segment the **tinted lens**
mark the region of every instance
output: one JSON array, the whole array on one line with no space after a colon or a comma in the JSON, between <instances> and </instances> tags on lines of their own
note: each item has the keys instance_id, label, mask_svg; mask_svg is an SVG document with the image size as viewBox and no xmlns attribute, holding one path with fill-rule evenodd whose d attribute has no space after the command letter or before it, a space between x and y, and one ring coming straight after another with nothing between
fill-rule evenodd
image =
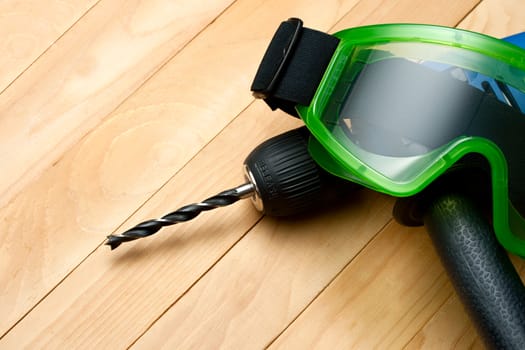
<instances>
[{"instance_id":1,"label":"tinted lens","mask_svg":"<svg viewBox=\"0 0 525 350\"><path fill-rule=\"evenodd\" d=\"M415 156L425 154L441 146L462 135L472 120L480 103L483 93L471 87L465 82L453 78L450 71L436 71L428 67L400 58L391 58L366 65L358 75L342 104L338 122L353 143L370 152L380 155L399 157Z\"/></svg>"},{"instance_id":2,"label":"tinted lens","mask_svg":"<svg viewBox=\"0 0 525 350\"><path fill-rule=\"evenodd\" d=\"M519 115L519 124L523 119L522 114L525 109L525 95L522 89L525 77L523 71L517 71L502 62L475 52L432 44L392 43L373 47L355 47L350 59L324 108L321 121L338 143L365 162L374 162L374 168L386 174L377 156L396 158L420 157L440 148L461 137L472 136L481 136L492 140L500 146L501 141L494 131L507 128L509 122L502 122L497 118L511 119L510 114ZM499 111L489 118L480 111L488 104Z\"/></svg>"}]
</instances>

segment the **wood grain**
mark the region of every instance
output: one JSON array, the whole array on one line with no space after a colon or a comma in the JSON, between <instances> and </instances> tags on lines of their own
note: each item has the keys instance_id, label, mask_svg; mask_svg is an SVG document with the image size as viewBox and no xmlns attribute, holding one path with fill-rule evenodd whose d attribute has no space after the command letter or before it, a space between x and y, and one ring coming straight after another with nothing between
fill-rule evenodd
<instances>
[{"instance_id":1,"label":"wood grain","mask_svg":"<svg viewBox=\"0 0 525 350\"><path fill-rule=\"evenodd\" d=\"M11 286L7 298L18 298L26 293L33 297L28 302L34 302L52 283L60 278L94 248L93 244L99 244L105 234L112 231L125 219L125 215L136 208L145 200L185 162L194 155L186 151L197 151L214 135L208 131L218 132L228 121L221 121L221 108L227 108L224 114L232 118L243 109L243 104L232 112L229 108L245 101L245 105L252 100L244 85L240 86L231 79L227 89L216 88L245 61L255 66L263 52L251 53L254 59L250 61L248 51L254 47L244 40L244 45L234 44L233 40L242 40L247 31L238 31L242 22L248 25L256 39L261 35L261 25L248 20L239 21L247 9L240 6L240 10L231 9L230 21L222 22L207 36L184 52L184 56L174 64L168 65L163 79L155 79L138 93L138 98L127 101L112 117L84 142L66 155L8 208L6 217L17 218L11 222L13 235L20 230L18 223L30 221L12 213L15 209L27 216L34 212L22 210L31 205L31 198L43 198L41 192L49 188L49 182L58 177L68 179L59 183L60 187L54 186L53 202L46 201L52 208L43 219L54 222L66 212L70 220L61 223L61 229L43 227L38 223L28 230L27 241L41 240L43 232L45 241L59 240L60 244L36 245L42 254L59 257L59 261L44 261L33 253L31 257L40 262L42 269L7 277ZM187 89L195 80L192 74L184 76L185 71L205 73L210 70L210 63L214 63L209 74L202 75L194 89ZM267 37L260 41L260 51L264 50L275 24L267 23ZM132 151L142 147L152 149L143 161L137 157L141 153ZM38 288L28 289L20 288L26 281L35 284ZM24 242L20 242L19 259L28 258L23 253ZM262 11L271 12L281 20L282 15L270 9L271 4ZM210 61L209 57L222 58L226 56L228 65L222 64L222 60ZM248 99L231 98L237 93L242 97L241 88ZM43 284L34 280L43 275L47 277ZM164 129L164 134L147 132L151 130ZM136 101L146 105L142 108L137 108ZM113 224L108 225L103 221L107 217ZM153 157L163 162L148 162ZM92 182L93 178L99 178L102 183ZM230 36L224 36L224 30L229 30ZM238 23L237 27L230 28L232 22ZM210 43L215 43L217 49L210 48ZM110 173L113 178L106 178L105 173ZM135 139L142 139L149 147ZM202 61L196 61L194 57L201 57ZM149 174L157 176L155 182ZM150 96L158 100L151 102ZM174 90L177 98L173 100ZM266 19L261 17L260 24ZM202 100L208 101L203 106Z\"/></svg>"},{"instance_id":2,"label":"wood grain","mask_svg":"<svg viewBox=\"0 0 525 350\"><path fill-rule=\"evenodd\" d=\"M187 6L184 0L156 0L148 1L102 0L63 36L0 96L0 157L9 167L0 173L0 206L5 205L26 185L40 175L43 170L57 161L63 153L101 121L191 39L228 6L234 0L207 0L199 6Z\"/></svg>"},{"instance_id":3,"label":"wood grain","mask_svg":"<svg viewBox=\"0 0 525 350\"><path fill-rule=\"evenodd\" d=\"M414 329L419 329L439 308L451 293L448 280L435 254L433 254L431 242L423 229L409 231L395 223L391 224L375 238L366 248L289 328L276 341L271 348L290 348L303 349L307 348L346 349L371 348L398 349L411 339Z\"/></svg>"},{"instance_id":4,"label":"wood grain","mask_svg":"<svg viewBox=\"0 0 525 350\"><path fill-rule=\"evenodd\" d=\"M169 168L169 144L157 143L156 132L145 137L156 121L141 118L146 113L136 113L136 105L127 110L126 119L140 118L135 129L124 120L102 125L92 134L66 154L71 142L75 142L103 119L113 117L107 115L127 97L170 57L181 48L229 5L227 1L216 1L203 8L192 8L176 2L160 1L134 1L127 3L120 1L101 2L9 88L0 95L0 158L10 166L0 173L0 216L5 224L1 241L0 266L17 268L3 270L0 280L5 287L3 298L7 308L0 322L0 333L4 332L51 289L101 242L103 238L135 210L158 187L142 189L134 179L141 178L143 183L153 182L136 155L151 156L153 170ZM142 199L116 214L110 226L106 221L111 215L111 200L127 203L124 195L128 187L132 197L138 193ZM35 179L27 187L22 172ZM111 139L107 138L107 130L120 133ZM133 134L142 142L128 138ZM23 184L24 190L13 197ZM50 166L43 173L41 167ZM173 124L167 133L178 125Z\"/></svg>"},{"instance_id":5,"label":"wood grain","mask_svg":"<svg viewBox=\"0 0 525 350\"><path fill-rule=\"evenodd\" d=\"M349 14L333 28L333 31L337 31L354 26L366 25L382 23L424 23L451 26L456 26L462 19L468 13L482 1L478 0L458 1L454 2L442 0L431 2L407 0L395 1L370 0L368 1L359 1ZM360 16L353 17L356 12Z\"/></svg>"},{"instance_id":6,"label":"wood grain","mask_svg":"<svg viewBox=\"0 0 525 350\"><path fill-rule=\"evenodd\" d=\"M481 348L481 343L450 284L434 251L430 240L422 228L409 230L393 223L382 232L373 241L278 339L270 348L275 349L298 348L340 348L344 349L377 348L399 349L407 347L411 349L452 349ZM516 261L518 270L525 280L525 271L523 261Z\"/></svg>"},{"instance_id":7,"label":"wood grain","mask_svg":"<svg viewBox=\"0 0 525 350\"><path fill-rule=\"evenodd\" d=\"M20 75L43 53L86 13L90 8L96 4L98 0L55 0L51 1L31 0L27 1L11 0L0 1L0 35L2 39L0 46L0 93Z\"/></svg>"},{"instance_id":8,"label":"wood grain","mask_svg":"<svg viewBox=\"0 0 525 350\"><path fill-rule=\"evenodd\" d=\"M308 217L302 217L297 220L279 221L272 218L265 218L241 241L146 333L135 346L140 349L159 348L191 349L196 348L216 349L262 348L268 345L324 288L334 277L390 219L392 202L371 192L359 191L346 205Z\"/></svg>"},{"instance_id":9,"label":"wood grain","mask_svg":"<svg viewBox=\"0 0 525 350\"><path fill-rule=\"evenodd\" d=\"M459 300L455 294L452 294L433 317L429 321L415 336L406 346L407 349L420 349L424 348L435 349L441 348L452 349L484 349L477 334L466 314Z\"/></svg>"},{"instance_id":10,"label":"wood grain","mask_svg":"<svg viewBox=\"0 0 525 350\"><path fill-rule=\"evenodd\" d=\"M261 218L248 201L244 201L232 207L208 213L189 224L166 229L159 235L112 252L105 246L101 246L0 341L0 348L23 346L32 348L39 347L97 348L101 347L118 348L126 347L149 327L149 325L235 244ZM248 147L252 147L269 136L291 127L298 122L289 118L273 119L264 106L260 105L251 112L238 119L201 151L191 162L192 166L183 169L124 226L129 226L146 218L157 216L167 211L167 206L175 208L221 190L225 186L235 185L241 180L240 163ZM196 177L197 173L215 175L211 177ZM242 139L236 138L240 133L250 136ZM225 155L224 149L231 150Z\"/></svg>"},{"instance_id":11,"label":"wood grain","mask_svg":"<svg viewBox=\"0 0 525 350\"><path fill-rule=\"evenodd\" d=\"M249 82L276 26L295 5L299 12L312 18L319 5L308 8L299 2L291 3L280 12L275 10L275 2L262 6L250 1L237 3L170 62L153 78L107 117L103 123L66 154L0 212L7 224L6 242L11 244L2 246L12 254L0 254L1 264L20 266L21 261L34 261L34 265L24 266L16 273L2 274L2 279L8 287L4 297L9 306L5 324L19 317L43 296L97 246L107 234L112 232L223 128L253 100L248 90ZM325 3L326 23L330 23L332 16L340 11L339 18L351 8L352 2L343 3L333 2L331 13L329 3ZM257 20L245 17L245 13L252 13ZM167 205L163 211L171 210L175 206ZM201 198L194 196L187 201L195 201ZM241 157L237 162L240 174ZM274 21L269 21L269 15L274 16ZM22 229L24 237L17 235ZM15 304L11 300L24 300ZM251 148L245 148L246 155Z\"/></svg>"},{"instance_id":12,"label":"wood grain","mask_svg":"<svg viewBox=\"0 0 525 350\"><path fill-rule=\"evenodd\" d=\"M0 236L0 314L0 348L247 348L276 347L299 348L367 348L476 347L480 344L454 295L427 237L421 229L407 229L389 221L392 199L367 191L358 192L353 200L337 209L290 220L263 219L247 201L204 214L190 223L167 228L154 237L124 245L113 253L101 243L106 235L243 182L240 166L245 157L260 141L301 124L298 120L268 110L261 102L254 103L248 89L257 66L278 23L289 16L302 17L306 26L330 32L354 25L388 22L424 22L448 25L464 26L500 36L515 28L513 9L523 6L508 0L499 8L494 1L480 1L360 0L306 2L297 0L137 1L100 1L0 95L0 157L7 153L11 162L19 149L21 160L0 177L0 222L4 223L4 234ZM14 111L30 126L15 124ZM499 26L493 14L506 23Z\"/></svg>"},{"instance_id":13,"label":"wood grain","mask_svg":"<svg viewBox=\"0 0 525 350\"><path fill-rule=\"evenodd\" d=\"M525 31L525 2L518 0L485 0L475 9L477 10L471 13L457 27L480 32L499 38Z\"/></svg>"}]
</instances>

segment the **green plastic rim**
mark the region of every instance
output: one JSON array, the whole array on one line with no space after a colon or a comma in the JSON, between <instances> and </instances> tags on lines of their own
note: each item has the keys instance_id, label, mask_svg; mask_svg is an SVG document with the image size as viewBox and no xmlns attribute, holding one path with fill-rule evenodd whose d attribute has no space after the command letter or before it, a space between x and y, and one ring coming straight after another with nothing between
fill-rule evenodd
<instances>
[{"instance_id":1,"label":"green plastic rim","mask_svg":"<svg viewBox=\"0 0 525 350\"><path fill-rule=\"evenodd\" d=\"M309 148L311 154L318 164L333 174L353 181L380 192L399 197L414 195L424 189L451 166L468 153L478 153L486 157L491 167L493 198L494 228L499 241L508 250L525 258L525 221L511 205L508 195L508 171L505 157L497 145L485 138L464 136L460 137L407 165L403 176L397 178L381 167L381 160L373 160L367 155L343 145L333 131L328 129L323 122L323 116L326 111L326 107L341 77L350 65L363 59L370 59L369 51L382 50L399 57L424 60L455 66L485 75L499 80L525 93L525 50L501 40L477 33L447 27L413 24L387 24L352 28L334 34L341 40L311 104L297 107L298 112L313 135Z\"/></svg>"}]
</instances>

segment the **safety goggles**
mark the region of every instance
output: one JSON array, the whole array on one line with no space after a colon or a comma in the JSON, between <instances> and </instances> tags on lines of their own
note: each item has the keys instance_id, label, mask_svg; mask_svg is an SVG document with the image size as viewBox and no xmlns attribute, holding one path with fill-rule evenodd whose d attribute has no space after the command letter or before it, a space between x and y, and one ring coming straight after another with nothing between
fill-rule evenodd
<instances>
[{"instance_id":1,"label":"safety goggles","mask_svg":"<svg viewBox=\"0 0 525 350\"><path fill-rule=\"evenodd\" d=\"M400 197L411 196L422 191L466 155L473 153L482 154L490 164L494 227L499 241L506 249L525 257L525 166L525 50L516 45L523 41L524 35L508 38L514 44L477 33L445 27L408 24L377 25L353 28L330 35L304 28L299 20L291 19L281 25L268 49L252 87L256 95L265 99L271 107L298 114L312 134L308 150L316 162L331 173L381 192Z\"/></svg>"}]
</instances>

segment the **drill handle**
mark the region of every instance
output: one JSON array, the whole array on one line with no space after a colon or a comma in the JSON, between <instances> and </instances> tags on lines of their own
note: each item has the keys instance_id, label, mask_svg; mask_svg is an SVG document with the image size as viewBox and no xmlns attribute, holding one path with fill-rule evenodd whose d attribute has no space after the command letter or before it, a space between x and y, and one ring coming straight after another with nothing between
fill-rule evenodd
<instances>
[{"instance_id":1,"label":"drill handle","mask_svg":"<svg viewBox=\"0 0 525 350\"><path fill-rule=\"evenodd\" d=\"M424 221L435 247L455 289L478 332L487 347L497 349L525 349L525 288L508 256L498 242L491 226L469 198L463 195L445 194L435 198L426 211Z\"/></svg>"}]
</instances>

